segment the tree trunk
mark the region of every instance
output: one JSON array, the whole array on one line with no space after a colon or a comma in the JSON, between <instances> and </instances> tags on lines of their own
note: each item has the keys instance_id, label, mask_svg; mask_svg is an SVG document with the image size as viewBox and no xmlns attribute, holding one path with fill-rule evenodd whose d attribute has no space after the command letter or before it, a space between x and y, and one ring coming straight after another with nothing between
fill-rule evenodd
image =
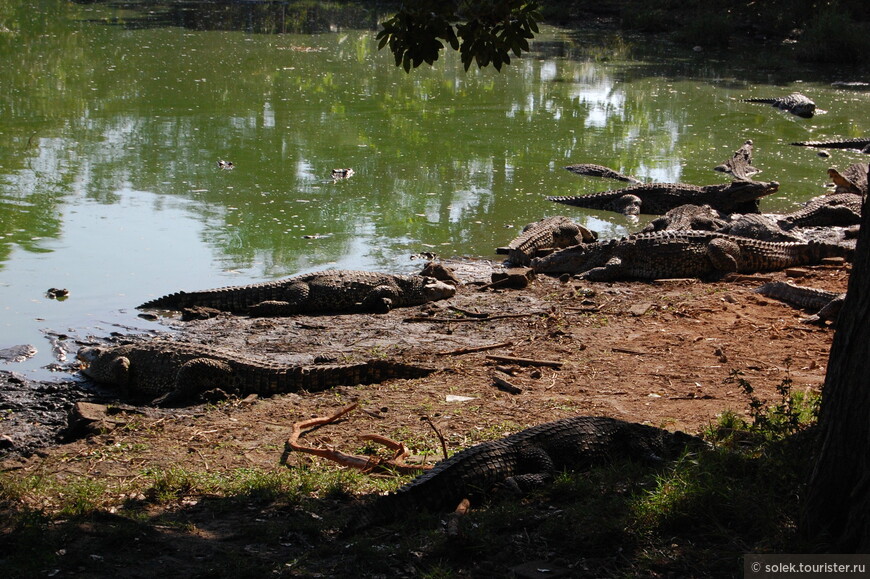
<instances>
[{"instance_id":1,"label":"tree trunk","mask_svg":"<svg viewBox=\"0 0 870 579\"><path fill-rule=\"evenodd\" d=\"M806 505L801 524L804 536L814 542L820 550L843 553L870 552L870 208L865 197L862 209L862 220L846 297L832 344L821 402L818 445L812 472L809 480Z\"/></svg>"}]
</instances>

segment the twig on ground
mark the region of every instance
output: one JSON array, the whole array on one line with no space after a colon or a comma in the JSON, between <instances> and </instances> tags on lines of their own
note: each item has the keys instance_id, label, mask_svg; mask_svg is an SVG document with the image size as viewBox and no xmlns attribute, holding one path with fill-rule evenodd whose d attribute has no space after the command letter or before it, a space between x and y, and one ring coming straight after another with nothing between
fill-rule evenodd
<instances>
[{"instance_id":1,"label":"twig on ground","mask_svg":"<svg viewBox=\"0 0 870 579\"><path fill-rule=\"evenodd\" d=\"M495 383L498 388L511 394L521 394L523 390L521 387L517 386L506 379L501 377L497 374L493 374L493 379Z\"/></svg>"},{"instance_id":2,"label":"twig on ground","mask_svg":"<svg viewBox=\"0 0 870 579\"><path fill-rule=\"evenodd\" d=\"M401 443L376 435L364 435L363 438L382 444L396 451L394 457L390 459L382 459L378 457L363 456L347 454L332 448L314 448L301 445L298 440L304 432L313 428L334 422L356 408L359 404L355 403L327 417L319 417L294 423L291 435L285 444L291 450L321 457L338 463L342 465L365 471L397 472L401 474L410 474L431 468L423 465L410 465L404 462L408 454L406 447Z\"/></svg>"},{"instance_id":3,"label":"twig on ground","mask_svg":"<svg viewBox=\"0 0 870 579\"><path fill-rule=\"evenodd\" d=\"M448 453L445 439L438 429L429 417L425 415L424 419L430 426L432 428L439 440L442 448L442 456L445 461L448 457Z\"/></svg>"},{"instance_id":4,"label":"twig on ground","mask_svg":"<svg viewBox=\"0 0 870 579\"><path fill-rule=\"evenodd\" d=\"M522 365L545 366L559 368L565 363L561 361L546 360L506 356L492 355L487 355L485 358L499 362L515 363Z\"/></svg>"},{"instance_id":5,"label":"twig on ground","mask_svg":"<svg viewBox=\"0 0 870 579\"><path fill-rule=\"evenodd\" d=\"M403 319L403 322L486 322L501 319L525 317L537 315L543 315L547 312L527 312L527 313L492 315L483 318L467 317L446 318L430 316L415 316Z\"/></svg>"},{"instance_id":6,"label":"twig on ground","mask_svg":"<svg viewBox=\"0 0 870 579\"><path fill-rule=\"evenodd\" d=\"M507 347L513 346L513 342L508 341L494 344L472 347L461 348L447 351L442 351L435 353L438 355L458 355Z\"/></svg>"}]
</instances>

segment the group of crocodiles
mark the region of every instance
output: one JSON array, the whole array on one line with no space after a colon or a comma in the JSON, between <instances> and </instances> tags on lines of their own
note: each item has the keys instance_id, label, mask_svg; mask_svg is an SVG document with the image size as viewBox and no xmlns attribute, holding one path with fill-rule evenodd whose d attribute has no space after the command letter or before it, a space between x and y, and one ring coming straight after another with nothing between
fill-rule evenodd
<instances>
[{"instance_id":1,"label":"group of crocodiles","mask_svg":"<svg viewBox=\"0 0 870 579\"><path fill-rule=\"evenodd\" d=\"M642 214L660 215L639 232L620 239L598 241L597 235L564 216L552 216L530 224L503 250L509 263L530 267L538 273L575 275L592 281L645 280L680 277L717 278L729 273L756 273L819 263L826 258L849 258L853 250L857 226L861 219L861 209L868 186L868 163L854 163L842 172L832 168L827 172L837 188L831 193L811 200L798 210L782 215L761 214L759 200L779 190L778 182L759 182L749 179L757 170L752 165L753 142L749 139L734 153L733 157L714 169L733 174L734 180L728 184L700 186L677 183L640 183L624 188L580 196L546 198L561 204L622 213L631 216ZM637 179L598 165L578 164L565 167L574 174L603 177L636 183Z\"/></svg>"},{"instance_id":2,"label":"group of crocodiles","mask_svg":"<svg viewBox=\"0 0 870 579\"><path fill-rule=\"evenodd\" d=\"M207 392L241 395L255 394L266 395L299 391L316 391L338 385L351 385L378 382L391 378L416 378L431 373L430 369L384 360L338 365L287 366L250 359L226 351L168 340L151 340L111 347L85 347L76 355L83 365L82 372L95 381L129 389L132 393L153 398L153 403L166 405L194 401ZM142 304L139 308L174 310L197 307L253 316L283 316L324 313L386 312L393 308L418 305L451 297L457 292L455 286L430 276L391 274L361 271L334 270L296 276L277 281L192 292L177 292Z\"/></svg>"},{"instance_id":3,"label":"group of crocodiles","mask_svg":"<svg viewBox=\"0 0 870 579\"><path fill-rule=\"evenodd\" d=\"M572 165L566 168L574 173L622 180L634 185L625 189L580 197L552 197L558 203L632 214L662 214L646 231L617 240L598 241L597 235L564 216L549 217L528 226L506 249L509 263L531 266L537 272L576 274L590 280L651 279L670 277L716 278L727 272L749 273L817 263L826 257L849 257L849 243L804 238L794 230L812 226L857 224L867 185L867 164L830 174L839 188L834 195L813 200L800 210L771 220L759 213L759 199L778 190L778 182L752 182L752 141L746 141L731 159L715 168L735 177L731 184L702 186L646 183L599 165ZM681 433L604 417L577 416L535 426L506 437L470 447L446 459L396 492L376 499L353 518L344 529L351 532L419 510L448 510L464 499L476 500L496 489L522 492L547 481L562 470L587 468L603 461L624 458L655 463L704 444L700 439ZM268 395L297 391L318 391L338 385L366 384L393 378L419 378L434 370L387 360L304 366L289 366L255 360L221 350L162 338L108 347L83 347L78 354L83 373L96 381L130 389L160 404L178 404L202 397L251 394ZM140 308L177 310L205 308L252 316L292 316L297 314L379 312L453 297L457 287L433 277L352 271L325 271L272 282L170 294L142 304ZM816 319L834 319L843 295L772 282L758 289L758 293L819 311ZM813 102L797 93L781 99L746 99L766 103L808 118L816 111ZM842 146L868 150L869 142L856 140L839 142ZM836 143L807 142L800 145L838 147ZM753 231L767 237L758 240L744 234Z\"/></svg>"}]
</instances>

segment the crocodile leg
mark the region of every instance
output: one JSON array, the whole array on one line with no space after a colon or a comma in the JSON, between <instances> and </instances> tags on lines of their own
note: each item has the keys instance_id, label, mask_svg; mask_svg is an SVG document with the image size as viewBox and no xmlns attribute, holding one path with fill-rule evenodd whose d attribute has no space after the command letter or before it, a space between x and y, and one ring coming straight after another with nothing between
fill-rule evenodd
<instances>
[{"instance_id":1,"label":"crocodile leg","mask_svg":"<svg viewBox=\"0 0 870 579\"><path fill-rule=\"evenodd\" d=\"M361 309L373 311L377 313L387 313L400 298L399 292L394 286L384 285L376 287L368 294L360 305Z\"/></svg>"},{"instance_id":2,"label":"crocodile leg","mask_svg":"<svg viewBox=\"0 0 870 579\"><path fill-rule=\"evenodd\" d=\"M718 238L710 241L707 245L707 255L716 270L726 273L737 271L740 254L740 247L735 243L729 240Z\"/></svg>"},{"instance_id":3,"label":"crocodile leg","mask_svg":"<svg viewBox=\"0 0 870 579\"><path fill-rule=\"evenodd\" d=\"M233 371L230 365L224 361L204 357L190 360L184 363L177 372L174 389L152 401L153 405L162 406L170 405L177 401L191 399L207 390L228 388L232 390L232 379Z\"/></svg>"}]
</instances>

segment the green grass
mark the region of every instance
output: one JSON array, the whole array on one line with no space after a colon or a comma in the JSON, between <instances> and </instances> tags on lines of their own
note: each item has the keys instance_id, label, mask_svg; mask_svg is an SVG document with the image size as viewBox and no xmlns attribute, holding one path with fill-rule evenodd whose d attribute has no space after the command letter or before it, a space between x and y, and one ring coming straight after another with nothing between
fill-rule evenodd
<instances>
[{"instance_id":1,"label":"green grass","mask_svg":"<svg viewBox=\"0 0 870 579\"><path fill-rule=\"evenodd\" d=\"M749 416L726 411L703 434L714 445L652 469L649 465L619 460L590 470L557 474L553 483L524 498L497 492L490 502L457 519L455 536L444 532L445 513L406 512L397 522L336 540L336 530L354 507L354 496L392 490L411 477L387 478L370 476L318 461L304 467L207 471L177 468L144 470L130 481L84 477L21 475L12 471L0 474L0 563L11 577L39 576L55 568L79 568L86 574L105 564L88 557L95 553L123 569L130 545L141 546L145 553L186 549L178 541L188 541L193 548L212 553L206 575L215 577L347 575L366 577L413 572L422 577L508 576L512 567L536 560L586 576L739 576L743 552L806 552L795 530L811 454L818 396L794 387L787 370L773 404L762 403L749 382L737 371L728 378L745 392ZM519 426L508 422L479 433L480 439L494 439ZM223 538L206 539L215 523Z\"/></svg>"}]
</instances>

